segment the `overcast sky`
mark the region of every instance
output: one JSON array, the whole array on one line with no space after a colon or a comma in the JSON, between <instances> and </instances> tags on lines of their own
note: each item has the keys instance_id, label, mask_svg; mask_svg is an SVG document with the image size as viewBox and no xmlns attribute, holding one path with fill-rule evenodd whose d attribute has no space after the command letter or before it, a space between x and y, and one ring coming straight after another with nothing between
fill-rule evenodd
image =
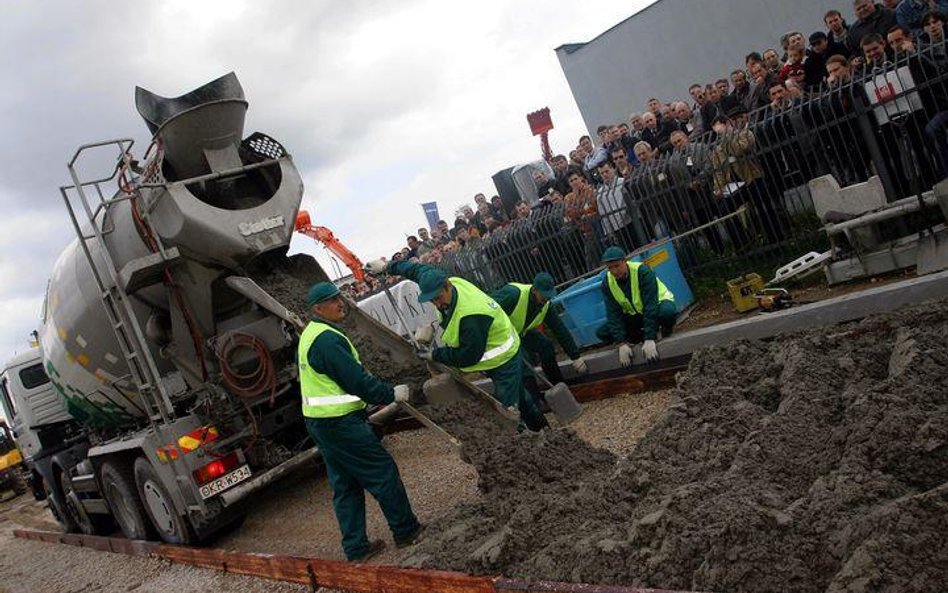
<instances>
[{"instance_id":1,"label":"overcast sky","mask_svg":"<svg viewBox=\"0 0 948 593\"><path fill-rule=\"evenodd\" d=\"M136 84L164 96L177 96L228 72L236 71L250 103L245 134L259 129L281 141L293 155L306 183L303 206L364 259L394 252L425 220L419 203L437 199L444 219L477 192L493 193L492 173L539 156L539 141L530 135L524 114L549 105L556 128L550 136L554 152L568 151L585 129L553 50L564 43L588 40L647 5L651 0L606 0L590 4L517 0L462 2L417 0L383 1L167 1L159 2L8 2L0 26L0 134L0 358L26 349L29 331L37 327L48 274L57 256L73 237L57 187L67 182L66 162L81 143L132 135L140 152L148 145L148 132L134 109L133 91ZM297 239L293 250L323 251Z\"/></svg>"}]
</instances>

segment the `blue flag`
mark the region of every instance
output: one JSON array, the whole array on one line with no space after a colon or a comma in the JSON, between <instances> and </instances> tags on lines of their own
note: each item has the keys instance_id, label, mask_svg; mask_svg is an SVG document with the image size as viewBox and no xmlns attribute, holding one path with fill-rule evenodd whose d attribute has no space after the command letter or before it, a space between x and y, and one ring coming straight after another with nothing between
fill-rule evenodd
<instances>
[{"instance_id":1,"label":"blue flag","mask_svg":"<svg viewBox=\"0 0 948 593\"><path fill-rule=\"evenodd\" d=\"M422 207L427 220L429 229L434 229L437 225L438 221L440 220L437 203L435 201L421 204Z\"/></svg>"}]
</instances>

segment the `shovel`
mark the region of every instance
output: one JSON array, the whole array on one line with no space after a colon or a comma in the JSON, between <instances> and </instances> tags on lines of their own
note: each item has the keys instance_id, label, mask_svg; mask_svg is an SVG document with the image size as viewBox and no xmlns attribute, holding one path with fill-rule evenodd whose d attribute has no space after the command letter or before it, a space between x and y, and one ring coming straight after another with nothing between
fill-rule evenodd
<instances>
[{"instance_id":1,"label":"shovel","mask_svg":"<svg viewBox=\"0 0 948 593\"><path fill-rule=\"evenodd\" d=\"M566 426L578 418L583 414L583 409L577 401L568 386L562 382L553 385L543 373L537 373L536 376L541 378L547 389L544 393L544 398L555 416L560 425Z\"/></svg>"}]
</instances>

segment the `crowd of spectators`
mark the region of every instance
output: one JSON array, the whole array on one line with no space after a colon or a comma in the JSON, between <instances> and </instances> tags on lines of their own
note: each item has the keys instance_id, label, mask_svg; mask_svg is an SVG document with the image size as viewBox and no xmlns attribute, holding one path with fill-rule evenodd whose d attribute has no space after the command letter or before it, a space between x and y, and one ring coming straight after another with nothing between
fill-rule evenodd
<instances>
[{"instance_id":1,"label":"crowd of spectators","mask_svg":"<svg viewBox=\"0 0 948 593\"><path fill-rule=\"evenodd\" d=\"M851 25L841 11L831 10L824 15L825 29L808 34L792 30L781 37L779 47L750 52L742 66L713 81L692 83L687 90L690 100L649 98L643 111L632 113L626 121L604 124L597 128L597 142L584 134L573 149L550 160L553 176L538 168L532 172L540 200L533 207L522 201L507 209L499 196L475 195L473 204L462 207L452 225L442 219L433 229L420 228L391 259L420 261L474 277L487 288L506 280L528 280L535 271L546 270L562 282L596 267L602 249L613 244L632 250L655 238L695 229L695 243L719 253L744 250L758 238L774 244L788 236L790 221L783 203L783 172L802 162L813 175L832 171L842 184L865 180L871 173L870 158L853 128L831 127L859 96L860 82L871 78L892 62L905 63L915 77L937 78L948 72L944 38L948 0L900 0L877 4L870 0L854 0ZM925 184L948 176L948 93L942 88L919 93L925 115L908 137L919 153L932 154L930 162L918 164ZM876 118L880 145L902 147L890 121ZM348 289L358 298L380 287L361 285ZM894 175L908 186L912 174L894 165ZM832 91L846 85L854 92L834 96ZM812 156L821 143L826 159ZM819 130L804 139L801 129ZM762 144L772 147L765 155L760 152ZM661 206L652 198L662 193ZM871 98L862 97L870 110Z\"/></svg>"}]
</instances>

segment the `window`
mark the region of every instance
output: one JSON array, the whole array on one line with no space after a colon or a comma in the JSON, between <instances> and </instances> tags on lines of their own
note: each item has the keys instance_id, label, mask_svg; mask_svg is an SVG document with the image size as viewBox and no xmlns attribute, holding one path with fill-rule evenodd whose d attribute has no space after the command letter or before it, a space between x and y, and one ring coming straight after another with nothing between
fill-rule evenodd
<instances>
[{"instance_id":1,"label":"window","mask_svg":"<svg viewBox=\"0 0 948 593\"><path fill-rule=\"evenodd\" d=\"M37 363L37 364L27 367L19 371L20 380L25 389L32 389L48 383L49 379L45 372L41 363Z\"/></svg>"}]
</instances>

